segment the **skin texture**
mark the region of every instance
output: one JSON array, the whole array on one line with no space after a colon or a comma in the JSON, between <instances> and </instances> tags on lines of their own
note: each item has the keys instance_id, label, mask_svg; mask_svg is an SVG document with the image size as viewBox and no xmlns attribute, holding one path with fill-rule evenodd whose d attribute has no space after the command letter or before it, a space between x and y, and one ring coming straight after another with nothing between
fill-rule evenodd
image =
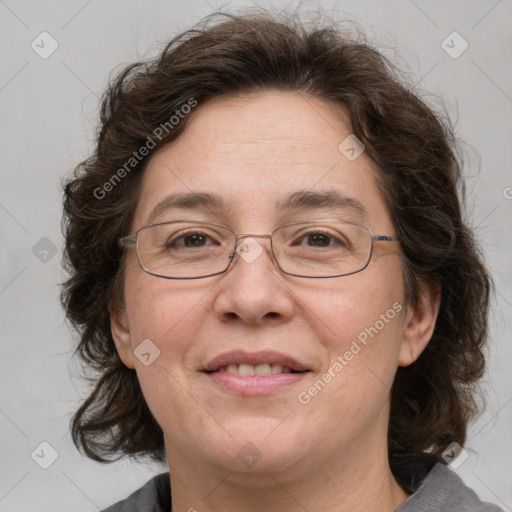
<instances>
[{"instance_id":1,"label":"skin texture","mask_svg":"<svg viewBox=\"0 0 512 512\"><path fill-rule=\"evenodd\" d=\"M398 243L376 243L370 265L360 273L332 279L306 279L283 274L271 259L269 240L257 239L264 251L252 264L238 258L227 273L198 280L168 280L149 275L139 267L133 248L127 250L124 309L111 314L112 331L121 360L136 371L149 407L163 429L171 477L174 511L253 510L393 511L408 497L392 477L387 460L387 431L391 386L398 366L412 364L430 340L439 306L425 289L417 307L403 305L404 291ZM358 200L369 212L363 223L375 234L394 236L394 229L382 194L377 186L375 165L364 153L351 163L337 148L351 132L346 113L318 99L301 94L267 91L217 100L196 107L185 133L153 155L143 176L141 193L129 235L148 223L149 212L166 195L177 192L215 192L232 207L223 212L177 209L162 213L154 222L183 219L207 220L227 225L238 233L269 233L277 226L287 222L332 216L325 209L277 214L273 205L288 192L335 190ZM239 396L216 388L199 368L215 356L237 348L248 351L275 350L293 356L312 370L299 382L260 397ZM361 332L373 325L396 303L404 306L307 405L298 402L297 395L311 386L346 351ZM160 356L149 366L142 365L132 351L148 337L160 350ZM251 468L243 464L236 453L251 442L262 456ZM346 211L346 219L353 220L353 213Z\"/></svg>"}]
</instances>

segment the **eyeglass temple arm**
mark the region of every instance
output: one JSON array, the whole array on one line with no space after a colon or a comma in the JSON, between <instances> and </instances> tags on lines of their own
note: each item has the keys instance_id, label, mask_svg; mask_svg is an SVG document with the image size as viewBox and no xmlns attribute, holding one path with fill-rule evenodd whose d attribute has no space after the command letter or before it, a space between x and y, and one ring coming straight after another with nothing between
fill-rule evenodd
<instances>
[{"instance_id":1,"label":"eyeglass temple arm","mask_svg":"<svg viewBox=\"0 0 512 512\"><path fill-rule=\"evenodd\" d=\"M136 236L126 236L128 237L123 237L119 239L119 244L121 247L134 246L136 245Z\"/></svg>"},{"instance_id":2,"label":"eyeglass temple arm","mask_svg":"<svg viewBox=\"0 0 512 512\"><path fill-rule=\"evenodd\" d=\"M390 236L378 235L372 235L372 239L375 241L383 241L396 242L399 241L395 238Z\"/></svg>"}]
</instances>

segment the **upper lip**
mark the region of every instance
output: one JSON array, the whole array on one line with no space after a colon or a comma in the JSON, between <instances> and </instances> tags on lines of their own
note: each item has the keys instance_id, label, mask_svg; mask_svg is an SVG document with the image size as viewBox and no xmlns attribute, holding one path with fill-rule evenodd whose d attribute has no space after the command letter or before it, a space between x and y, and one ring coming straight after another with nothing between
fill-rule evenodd
<instances>
[{"instance_id":1,"label":"upper lip","mask_svg":"<svg viewBox=\"0 0 512 512\"><path fill-rule=\"evenodd\" d=\"M212 372L232 364L247 364L255 366L262 364L279 364L288 368L294 371L305 371L309 369L291 356L274 351L263 351L251 353L240 350L236 351L226 352L219 355L210 360L201 371Z\"/></svg>"}]
</instances>

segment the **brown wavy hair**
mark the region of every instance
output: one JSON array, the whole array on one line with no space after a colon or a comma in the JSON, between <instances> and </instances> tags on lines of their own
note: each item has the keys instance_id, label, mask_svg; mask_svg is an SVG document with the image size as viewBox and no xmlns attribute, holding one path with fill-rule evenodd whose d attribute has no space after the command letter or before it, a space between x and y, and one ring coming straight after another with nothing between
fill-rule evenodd
<instances>
[{"instance_id":1,"label":"brown wavy hair","mask_svg":"<svg viewBox=\"0 0 512 512\"><path fill-rule=\"evenodd\" d=\"M392 391L388 439L390 467L402 486L411 489L410 463L426 452L438 456L453 440L464 445L468 421L477 413L477 382L484 372L484 348L487 338L487 318L492 282L484 266L471 229L463 222L464 190L461 174L462 160L446 110L437 113L418 96L390 62L359 33L339 28L334 22L308 28L292 16L279 17L269 12L251 12L240 15L215 14L170 41L156 58L128 66L112 79L101 101L100 128L94 153L79 165L64 185L64 264L69 276L63 285L61 298L68 320L81 336L76 350L84 365L98 372L93 390L71 420L74 443L92 459L107 462L123 455L165 459L162 432L146 405L135 372L121 363L111 335L110 307L123 307L123 253L117 239L127 235L138 198L139 184L149 154L113 183L112 177L150 139L159 147L177 138L187 126L187 116L157 139L154 129L164 124L192 98L200 105L215 98L268 89L308 94L348 110L354 134L366 145L366 152L377 166L381 184L400 243L407 304L416 303L421 282L440 290L441 307L432 339L417 361L407 367L398 368Z\"/></svg>"}]
</instances>

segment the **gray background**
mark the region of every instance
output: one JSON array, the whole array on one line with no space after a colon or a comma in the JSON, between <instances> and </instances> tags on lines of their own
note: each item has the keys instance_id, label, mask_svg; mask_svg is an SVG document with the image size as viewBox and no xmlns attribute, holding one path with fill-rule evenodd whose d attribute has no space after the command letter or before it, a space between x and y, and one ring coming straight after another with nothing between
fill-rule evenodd
<instances>
[{"instance_id":1,"label":"gray background","mask_svg":"<svg viewBox=\"0 0 512 512\"><path fill-rule=\"evenodd\" d=\"M94 511L116 501L165 468L121 462L110 465L97 464L79 455L70 441L68 419L87 390L77 375L77 362L70 359L73 343L58 302L58 283L64 278L60 266L62 239L60 228L61 206L60 180L91 151L98 100L111 70L120 64L154 54L165 40L196 23L201 17L222 7L229 12L251 4L240 1L222 3L218 0L158 1L28 1L0 0L0 115L2 120L0 210L1 242L0 312L1 316L0 511ZM497 293L491 319L493 339L484 386L487 409L471 430L467 447L469 457L456 471L484 499L512 510L512 377L512 351L509 332L512 327L512 239L509 232L512 209L511 130L512 96L511 37L512 1L444 1L372 1L320 2L323 13L357 21L386 48L387 55L400 55L402 67L406 66L417 89L442 96L448 103L459 134L467 144L468 216L476 227L489 266L496 280ZM440 43L455 30L469 43L469 48L456 59L446 53ZM30 47L42 31L48 31L60 46L45 60ZM48 469L42 469L30 456L42 464L51 462L51 450L38 446L46 440L59 455ZM262 6L282 7L284 2L257 2ZM303 1L302 8L315 10L318 3ZM460 51L462 41L456 38L450 45Z\"/></svg>"}]
</instances>

